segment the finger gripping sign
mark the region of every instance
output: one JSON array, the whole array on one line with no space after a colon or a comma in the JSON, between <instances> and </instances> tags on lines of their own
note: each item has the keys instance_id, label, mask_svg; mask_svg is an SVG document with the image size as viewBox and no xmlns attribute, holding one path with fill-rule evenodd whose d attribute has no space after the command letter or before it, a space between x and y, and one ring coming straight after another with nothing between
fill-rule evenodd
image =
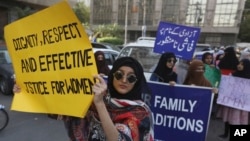
<instances>
[{"instance_id":1,"label":"finger gripping sign","mask_svg":"<svg viewBox=\"0 0 250 141\"><path fill-rule=\"evenodd\" d=\"M84 117L92 101L93 97L92 87L95 82L92 76L97 73L92 47L82 25L77 18L71 8L65 0L48 8L10 24L4 28L6 41L8 50L12 59L16 77L16 82L21 88L21 94L15 94L11 108L12 110L37 113L47 113L67 115L79 117Z\"/></svg>"}]
</instances>

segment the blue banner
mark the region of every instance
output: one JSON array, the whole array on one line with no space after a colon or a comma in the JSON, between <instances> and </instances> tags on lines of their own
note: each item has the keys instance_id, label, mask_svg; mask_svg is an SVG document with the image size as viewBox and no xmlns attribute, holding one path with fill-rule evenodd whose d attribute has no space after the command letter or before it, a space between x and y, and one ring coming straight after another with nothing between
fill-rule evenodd
<instances>
[{"instance_id":1,"label":"blue banner","mask_svg":"<svg viewBox=\"0 0 250 141\"><path fill-rule=\"evenodd\" d=\"M175 53L175 55L179 58L186 60L191 60L193 56L193 54L195 50L196 44L198 40L200 33L200 28L191 27L164 22L161 21L159 24L155 43L154 52L158 53L171 52Z\"/></svg>"},{"instance_id":2,"label":"blue banner","mask_svg":"<svg viewBox=\"0 0 250 141\"><path fill-rule=\"evenodd\" d=\"M150 107L152 111L154 123L154 127L155 141L184 141L182 140L191 141L205 141L209 123L210 112L212 105L213 96L210 88L180 85L172 86L167 85L169 84L154 82L148 82L149 85L152 91L152 95L151 100Z\"/></svg>"}]
</instances>

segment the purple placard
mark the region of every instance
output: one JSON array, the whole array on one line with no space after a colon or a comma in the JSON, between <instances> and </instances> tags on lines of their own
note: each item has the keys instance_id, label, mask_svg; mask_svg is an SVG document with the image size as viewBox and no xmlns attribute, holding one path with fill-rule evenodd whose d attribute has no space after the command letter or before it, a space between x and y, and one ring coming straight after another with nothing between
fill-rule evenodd
<instances>
[{"instance_id":1,"label":"purple placard","mask_svg":"<svg viewBox=\"0 0 250 141\"><path fill-rule=\"evenodd\" d=\"M160 22L159 27L158 25L157 35L155 43L154 52L158 53L171 52L175 53L175 55L179 58L186 60L191 60L193 56L193 54L195 50L196 44L198 40L200 33L200 28L184 26L171 23L164 22Z\"/></svg>"}]
</instances>

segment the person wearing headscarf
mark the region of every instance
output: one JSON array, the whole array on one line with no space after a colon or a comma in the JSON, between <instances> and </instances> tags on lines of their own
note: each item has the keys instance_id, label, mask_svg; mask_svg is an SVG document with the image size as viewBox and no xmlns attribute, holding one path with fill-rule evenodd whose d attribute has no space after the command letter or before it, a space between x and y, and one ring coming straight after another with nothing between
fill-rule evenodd
<instances>
[{"instance_id":1,"label":"person wearing headscarf","mask_svg":"<svg viewBox=\"0 0 250 141\"><path fill-rule=\"evenodd\" d=\"M209 52L205 52L202 56L202 62L203 62L205 66L204 75L207 80L211 83L212 87L213 87L217 88L219 85L221 78L221 73L219 69L215 67L214 63L213 54ZM218 106L216 102L218 97L218 95L214 95L213 103L212 107L211 116L213 119L216 115L216 111L217 113Z\"/></svg>"},{"instance_id":2,"label":"person wearing headscarf","mask_svg":"<svg viewBox=\"0 0 250 141\"><path fill-rule=\"evenodd\" d=\"M216 94L218 93L218 89L217 88L213 88L212 84L205 78L204 74L205 70L205 66L203 62L200 60L195 59L190 63L186 77L183 84L185 85L189 85L205 87L211 87L212 93ZM212 114L216 112L214 112L213 111L215 111L216 107L213 107L213 108Z\"/></svg>"},{"instance_id":3,"label":"person wearing headscarf","mask_svg":"<svg viewBox=\"0 0 250 141\"><path fill-rule=\"evenodd\" d=\"M218 67L220 61L223 57L224 55L224 51L223 50L219 50L215 55L215 61L214 61L216 68L217 68L219 69L219 65Z\"/></svg>"},{"instance_id":4,"label":"person wearing headscarf","mask_svg":"<svg viewBox=\"0 0 250 141\"><path fill-rule=\"evenodd\" d=\"M202 62L207 65L213 65L214 57L213 59L213 54L209 52L205 52L202 56Z\"/></svg>"},{"instance_id":5,"label":"person wearing headscarf","mask_svg":"<svg viewBox=\"0 0 250 141\"><path fill-rule=\"evenodd\" d=\"M224 133L218 137L224 138L227 138L229 134L230 126L231 125L248 125L249 123L249 112L247 111L242 110L222 105L221 106L219 110L218 109L217 117L222 119L225 124L224 129ZM250 79L250 60L248 59L242 59L237 66L237 70L233 73L232 72L232 76L237 77L248 79Z\"/></svg>"},{"instance_id":6,"label":"person wearing headscarf","mask_svg":"<svg viewBox=\"0 0 250 141\"><path fill-rule=\"evenodd\" d=\"M116 98L124 99L137 100L141 100L142 98L142 93L150 93L150 91L149 89L145 78L143 69L140 63L135 59L131 57L123 57L121 58L120 58L115 61L108 77L108 86L110 94L111 97ZM127 93L124 95L119 94L115 88L115 84L114 86L113 83L115 77L113 76L115 73L121 66L126 66L132 68L133 68L134 72L136 76L136 82L132 90Z\"/></svg>"},{"instance_id":7,"label":"person wearing headscarf","mask_svg":"<svg viewBox=\"0 0 250 141\"><path fill-rule=\"evenodd\" d=\"M235 47L227 47L224 51L224 55L220 61L218 65L219 69L221 70L221 74L228 75L234 72L236 69L239 62L237 56L236 57L236 52L234 48Z\"/></svg>"},{"instance_id":8,"label":"person wearing headscarf","mask_svg":"<svg viewBox=\"0 0 250 141\"><path fill-rule=\"evenodd\" d=\"M213 54L209 52L205 52L202 56L202 62L203 62L205 66L204 75L207 80L211 83L213 87L218 87L220 80L221 75L220 70L215 67L214 62Z\"/></svg>"},{"instance_id":9,"label":"person wearing headscarf","mask_svg":"<svg viewBox=\"0 0 250 141\"><path fill-rule=\"evenodd\" d=\"M205 66L203 62L200 60L195 60L197 59L193 60L192 61L188 69L188 71L185 79L183 84L186 85L205 86L203 87L212 87L211 83L204 77Z\"/></svg>"},{"instance_id":10,"label":"person wearing headscarf","mask_svg":"<svg viewBox=\"0 0 250 141\"><path fill-rule=\"evenodd\" d=\"M240 61L238 65L237 64L237 68L236 72L235 72L231 75L238 77L250 79L250 60L246 58L241 60Z\"/></svg>"},{"instance_id":11,"label":"person wearing headscarf","mask_svg":"<svg viewBox=\"0 0 250 141\"><path fill-rule=\"evenodd\" d=\"M150 78L151 81L155 81L169 83L173 85L177 82L177 75L173 70L174 66L177 61L175 54L171 52L167 52L163 54L162 54L157 65Z\"/></svg>"},{"instance_id":12,"label":"person wearing headscarf","mask_svg":"<svg viewBox=\"0 0 250 141\"><path fill-rule=\"evenodd\" d=\"M104 53L101 51L96 51L94 55L95 57L97 69L98 73L100 74L109 75L107 74L111 71L110 70L107 64L106 63Z\"/></svg>"},{"instance_id":13,"label":"person wearing headscarf","mask_svg":"<svg viewBox=\"0 0 250 141\"><path fill-rule=\"evenodd\" d=\"M148 86L145 78L143 69L139 62L131 57L123 57L118 59L114 62L113 66L108 76L107 84L100 74L93 77L98 81L93 85L92 89L94 96L92 104L88 110L86 116L82 118L67 116L62 116L61 118L64 122L70 141L153 141L154 139L153 120L151 111L147 104L143 101L142 94L150 92ZM19 86L16 83L13 89L16 94L21 91Z\"/></svg>"},{"instance_id":14,"label":"person wearing headscarf","mask_svg":"<svg viewBox=\"0 0 250 141\"><path fill-rule=\"evenodd\" d=\"M143 103L142 94L146 92L144 91L146 86L148 88L146 80L144 76L143 69L139 62L131 57L123 57L118 59L114 62L113 66L108 76L107 85L103 78L98 75L94 77L99 80L93 87L94 97L93 103L88 112L87 117L83 119L75 118L68 118L64 119L67 128L68 134L72 141L104 141L108 140L127 141L153 141L154 139L152 115L150 109L144 101Z\"/></svg>"},{"instance_id":15,"label":"person wearing headscarf","mask_svg":"<svg viewBox=\"0 0 250 141\"><path fill-rule=\"evenodd\" d=\"M222 75L231 75L237 70L237 66L239 62L239 61L236 55L236 51L235 51L234 47L228 47L224 50L224 54L222 58L221 58L219 63L218 66L220 70ZM228 113L223 111L227 111L227 107L222 105L218 105L217 115L215 116L220 117L220 113ZM228 136L229 128L229 124L226 120L224 130L225 128L224 134L218 136L221 138L226 138Z\"/></svg>"}]
</instances>

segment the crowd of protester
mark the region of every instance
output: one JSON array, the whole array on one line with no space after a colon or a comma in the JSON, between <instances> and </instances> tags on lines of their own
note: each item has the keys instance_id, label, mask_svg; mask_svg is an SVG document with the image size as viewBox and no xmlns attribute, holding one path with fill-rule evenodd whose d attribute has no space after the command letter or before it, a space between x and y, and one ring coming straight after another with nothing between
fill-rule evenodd
<instances>
[{"instance_id":1,"label":"crowd of protester","mask_svg":"<svg viewBox=\"0 0 250 141\"><path fill-rule=\"evenodd\" d=\"M240 51L235 47L229 46L227 47L221 47L216 49L214 53L204 51L201 59L197 59L194 55L194 59L190 60L185 60L177 58L174 53L170 52L163 53L155 67L149 80L164 83L168 83L171 87L177 84L186 85L190 85L207 87L211 87L212 91L214 95L213 104L211 115L212 118L217 118L221 120L225 123L224 132L218 137L226 139L229 135L230 125L245 125L250 124L249 112L226 106L217 104L217 100L219 93L219 84L221 80L221 75L229 75L233 77L238 77L248 79L250 79L250 51ZM103 73L102 71L105 65L101 67L98 65L100 61L96 58L99 73ZM107 71L105 75L109 75Z\"/></svg>"},{"instance_id":2,"label":"crowd of protester","mask_svg":"<svg viewBox=\"0 0 250 141\"><path fill-rule=\"evenodd\" d=\"M147 85L146 80L143 74L143 69L138 61L131 57L124 57L120 58L115 61L111 70L108 67L105 63L104 54L101 52L95 52L95 58L99 75L94 76L94 78L100 80L93 86L94 96L93 103L89 109L87 118L79 118L68 116L62 116L61 118L64 122L69 137L71 141L82 140L139 140L152 141L154 137L152 119L149 108L146 103L143 102L142 97L143 91ZM219 137L224 138L228 138L230 127L229 125L245 125L249 124L249 112L235 108L219 105L216 102L217 95L219 95L219 88L218 90L221 75L229 75L246 79L250 79L250 53L248 52L237 53L234 47L228 47L219 51L215 54L204 52L201 60L196 59L186 60L179 59L178 64L175 54L170 52L167 52L162 55L157 65L150 78L151 81L156 81L169 84L171 86L178 84L199 86L206 87L210 87L215 97L213 104L212 116L222 119L225 124L225 132ZM17 83L12 90L16 93L21 92L20 88ZM108 85L102 77L104 75L108 76Z\"/></svg>"},{"instance_id":3,"label":"crowd of protester","mask_svg":"<svg viewBox=\"0 0 250 141\"><path fill-rule=\"evenodd\" d=\"M190 60L185 60L179 59L178 63L175 65L176 61L170 61L176 59L175 55L166 55L171 53L162 54L162 56L158 63L158 65L153 74L151 78L157 76L162 79L150 79L150 80L168 83L171 85L175 84L193 85L198 86L211 87L214 94L214 98L211 116L212 118L216 118L222 120L225 124L224 128L224 132L218 137L224 139L229 137L230 125L249 125L250 121L249 112L235 108L227 106L217 104L217 100L219 93L219 84L222 75L229 75L233 77L238 77L248 79L250 79L250 52L244 51L239 52L235 47L230 46L225 48L220 48L216 53L204 52L201 60L196 59ZM173 71L174 66L177 68ZM161 69L159 69L159 65L161 65ZM164 62L163 59L161 59L165 56ZM167 77L169 79L163 79ZM175 83L171 82L174 81Z\"/></svg>"}]
</instances>

